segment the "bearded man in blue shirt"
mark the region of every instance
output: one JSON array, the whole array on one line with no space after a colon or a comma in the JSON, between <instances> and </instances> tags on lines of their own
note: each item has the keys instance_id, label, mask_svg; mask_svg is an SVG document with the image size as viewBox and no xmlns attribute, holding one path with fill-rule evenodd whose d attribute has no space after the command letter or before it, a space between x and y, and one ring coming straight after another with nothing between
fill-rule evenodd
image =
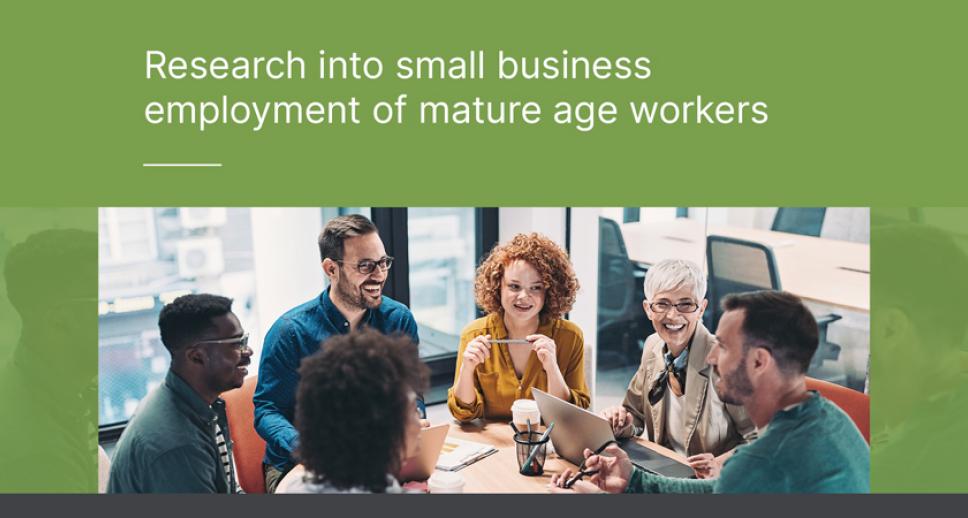
<instances>
[{"instance_id":1,"label":"bearded man in blue shirt","mask_svg":"<svg viewBox=\"0 0 968 518\"><path fill-rule=\"evenodd\" d=\"M381 294L394 258L388 256L375 225L366 217L359 215L346 215L329 220L318 239L322 268L331 284L319 296L288 311L275 322L266 335L259 367L259 378L254 397L256 430L266 442L264 465L267 492L273 492L279 481L295 464L292 454L298 444L298 435L293 423L296 390L299 380L298 369L302 359L319 351L329 337L348 333L359 328L368 327L386 334L403 333L417 344L417 324L407 306ZM423 415L424 409L422 398L417 404Z\"/></svg>"}]
</instances>

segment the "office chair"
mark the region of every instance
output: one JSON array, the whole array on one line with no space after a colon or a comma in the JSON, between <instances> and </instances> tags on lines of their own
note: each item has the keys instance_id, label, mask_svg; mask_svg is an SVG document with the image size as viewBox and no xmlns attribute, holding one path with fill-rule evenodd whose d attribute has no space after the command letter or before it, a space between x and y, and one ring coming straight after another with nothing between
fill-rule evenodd
<instances>
[{"instance_id":1,"label":"office chair","mask_svg":"<svg viewBox=\"0 0 968 518\"><path fill-rule=\"evenodd\" d=\"M709 330L715 330L723 313L720 302L725 296L734 293L763 290L782 290L775 257L771 248L761 243L714 235L707 236L708 290L709 305L711 310L707 311L705 324ZM820 372L825 360L837 361L842 347L827 340L828 325L843 317L836 314L817 315L819 345L817 351L812 359L809 372L816 373L821 377L834 378L832 374Z\"/></svg>"},{"instance_id":2,"label":"office chair","mask_svg":"<svg viewBox=\"0 0 968 518\"><path fill-rule=\"evenodd\" d=\"M598 304L599 350L621 365L639 361L641 353L637 341L645 336L642 321L647 319L641 306L644 272L636 269L629 258L620 227L616 221L607 218L599 217L599 267ZM600 355L600 363L612 363L606 360Z\"/></svg>"},{"instance_id":3,"label":"office chair","mask_svg":"<svg viewBox=\"0 0 968 518\"><path fill-rule=\"evenodd\" d=\"M773 221L772 230L782 232L791 233L815 237L820 236L825 216L826 208L795 208L779 207Z\"/></svg>"},{"instance_id":4,"label":"office chair","mask_svg":"<svg viewBox=\"0 0 968 518\"><path fill-rule=\"evenodd\" d=\"M245 379L242 387L225 392L221 396L226 402L226 415L231 438L234 444L233 452L238 483L247 494L265 493L265 481L262 463L265 453L266 442L259 436L254 427L254 408L253 397L257 382L257 376L250 376Z\"/></svg>"},{"instance_id":5,"label":"office chair","mask_svg":"<svg viewBox=\"0 0 968 518\"><path fill-rule=\"evenodd\" d=\"M870 400L868 395L852 389L807 376L806 381L806 389L817 391L847 413L868 443L870 443Z\"/></svg>"}]
</instances>

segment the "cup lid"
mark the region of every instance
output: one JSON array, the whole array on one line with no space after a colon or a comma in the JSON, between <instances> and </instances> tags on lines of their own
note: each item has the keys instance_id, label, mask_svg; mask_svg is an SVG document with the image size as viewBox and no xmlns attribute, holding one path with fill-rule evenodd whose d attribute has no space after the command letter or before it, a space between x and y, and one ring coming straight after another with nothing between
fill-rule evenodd
<instances>
[{"instance_id":1,"label":"cup lid","mask_svg":"<svg viewBox=\"0 0 968 518\"><path fill-rule=\"evenodd\" d=\"M447 471L435 471L428 480L428 484L441 488L454 488L464 486L464 478L460 473Z\"/></svg>"},{"instance_id":2,"label":"cup lid","mask_svg":"<svg viewBox=\"0 0 968 518\"><path fill-rule=\"evenodd\" d=\"M532 412L530 411L538 412L538 407L537 402L531 399L519 399L514 401L511 408L512 412Z\"/></svg>"}]
</instances>

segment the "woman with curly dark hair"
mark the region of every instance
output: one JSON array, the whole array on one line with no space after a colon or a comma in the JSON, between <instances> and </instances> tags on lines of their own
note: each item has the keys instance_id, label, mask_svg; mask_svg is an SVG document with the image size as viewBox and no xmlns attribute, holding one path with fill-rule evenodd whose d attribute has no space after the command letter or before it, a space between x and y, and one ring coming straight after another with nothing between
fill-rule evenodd
<instances>
[{"instance_id":1,"label":"woman with curly dark hair","mask_svg":"<svg viewBox=\"0 0 968 518\"><path fill-rule=\"evenodd\" d=\"M589 407L590 399L583 368L583 334L578 326L561 318L572 308L579 285L567 253L547 237L534 233L517 235L509 243L495 247L477 270L475 293L477 304L489 314L471 323L462 331L454 384L448 393L448 406L453 416L462 422L480 418L508 418L513 400L532 398L531 388L538 388L584 408Z\"/></svg>"},{"instance_id":2,"label":"woman with curly dark hair","mask_svg":"<svg viewBox=\"0 0 968 518\"><path fill-rule=\"evenodd\" d=\"M420 424L416 404L416 394L425 388L428 370L418 357L416 345L405 336L387 336L372 330L364 330L331 338L324 343L321 351L304 360L301 365L295 412L295 425L299 433L298 460L306 467L302 479L286 486L285 493L367 493L402 492L396 478L404 460L414 455L420 432Z\"/></svg>"}]
</instances>

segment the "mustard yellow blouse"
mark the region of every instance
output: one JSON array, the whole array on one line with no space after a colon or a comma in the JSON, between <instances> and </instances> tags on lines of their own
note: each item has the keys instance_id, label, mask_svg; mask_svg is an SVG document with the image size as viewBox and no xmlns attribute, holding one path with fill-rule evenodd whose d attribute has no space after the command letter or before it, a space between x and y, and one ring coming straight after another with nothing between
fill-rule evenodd
<instances>
[{"instance_id":1,"label":"mustard yellow blouse","mask_svg":"<svg viewBox=\"0 0 968 518\"><path fill-rule=\"evenodd\" d=\"M475 384L476 402L467 407L454 396L453 386L448 392L448 406L453 416L460 421L469 421L477 418L498 419L510 418L512 402L517 399L533 399L531 389L536 387L544 391L548 390L547 376L536 355L532 350L521 379L518 378L506 345L494 344L491 348L491 356L475 370ZM571 394L570 401L580 407L589 408L590 397L584 374L583 337L581 329L575 324L566 320L554 319L540 324L537 333L552 338L556 342L557 362ZM455 385L459 376L462 357L468 343L477 336L490 334L493 339L508 339L508 333L501 315L493 313L470 323L462 332L455 373Z\"/></svg>"}]
</instances>

